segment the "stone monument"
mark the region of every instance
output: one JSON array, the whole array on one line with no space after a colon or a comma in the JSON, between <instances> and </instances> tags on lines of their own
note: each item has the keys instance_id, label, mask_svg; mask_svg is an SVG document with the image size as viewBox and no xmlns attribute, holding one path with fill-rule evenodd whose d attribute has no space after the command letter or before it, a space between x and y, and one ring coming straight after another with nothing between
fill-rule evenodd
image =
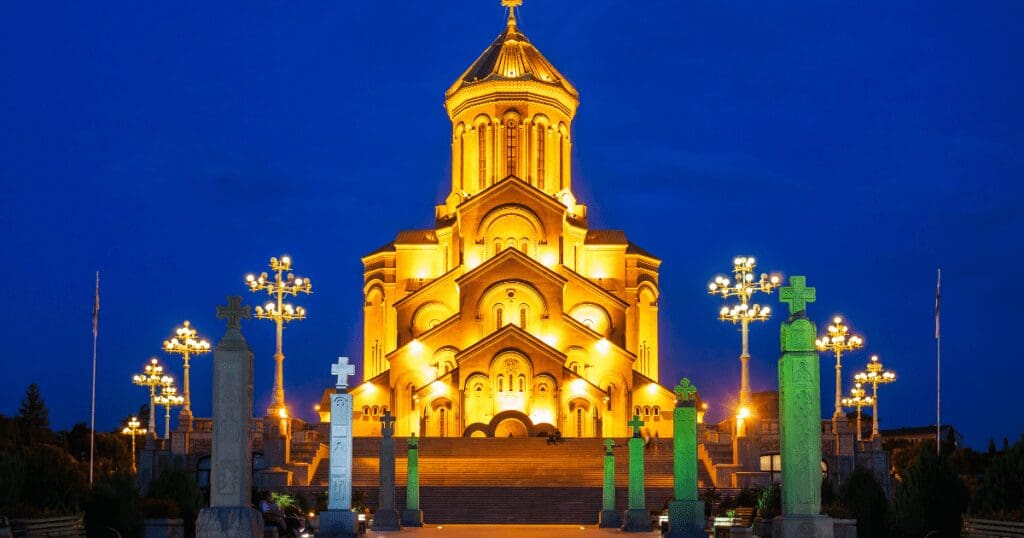
<instances>
[{"instance_id":1,"label":"stone monument","mask_svg":"<svg viewBox=\"0 0 1024 538\"><path fill-rule=\"evenodd\" d=\"M807 317L806 304L815 301L815 289L806 287L805 276L792 276L788 287L780 288L780 300L789 304L790 316L781 326L781 357L778 364L779 382L780 449L782 464L782 515L773 521L773 537L833 538L833 528L831 519L820 514L821 458L820 381L819 356L815 346L816 327Z\"/></svg>"},{"instance_id":2,"label":"stone monument","mask_svg":"<svg viewBox=\"0 0 1024 538\"><path fill-rule=\"evenodd\" d=\"M673 461L674 489L673 500L669 502L669 527L668 536L674 538L706 538L704 503L698 499L697 457L697 438L696 389L687 378L683 378L674 390L677 399L673 414Z\"/></svg>"},{"instance_id":3,"label":"stone monument","mask_svg":"<svg viewBox=\"0 0 1024 538\"><path fill-rule=\"evenodd\" d=\"M395 418L391 415L389 410L386 410L380 420L382 424L382 436L380 444L379 469L379 500L377 510L374 514L373 530L397 530L401 528L399 515L396 509L395 496L395 444L393 436Z\"/></svg>"},{"instance_id":4,"label":"stone monument","mask_svg":"<svg viewBox=\"0 0 1024 538\"><path fill-rule=\"evenodd\" d=\"M639 416L635 416L627 424L633 428L633 436L628 443L629 464L628 509L624 512L622 530L626 532L648 532L652 529L650 512L646 509L645 500L644 477L644 441L640 436L640 427L644 425Z\"/></svg>"},{"instance_id":5,"label":"stone monument","mask_svg":"<svg viewBox=\"0 0 1024 538\"><path fill-rule=\"evenodd\" d=\"M227 330L213 351L213 422L210 479L210 506L201 510L196 525L196 535L201 538L262 537L264 533L262 514L251 507L252 449L249 427L253 406L253 354L241 332L241 319L251 319L249 307L241 305L241 296L228 296L228 306L217 307L217 318L227 320Z\"/></svg>"},{"instance_id":6,"label":"stone monument","mask_svg":"<svg viewBox=\"0 0 1024 538\"><path fill-rule=\"evenodd\" d=\"M419 507L419 483L418 460L418 440L413 432L408 441L407 471L406 508L402 511L401 525L409 527L423 527L423 514Z\"/></svg>"},{"instance_id":7,"label":"stone monument","mask_svg":"<svg viewBox=\"0 0 1024 538\"><path fill-rule=\"evenodd\" d=\"M328 496L328 509L320 513L320 527L318 536L336 538L357 536L357 514L351 511L352 485L352 395L347 393L348 377L354 375L355 371L354 365L348 364L348 357L339 357L338 362L331 367L331 374L337 376L335 393L331 397L330 422L330 442Z\"/></svg>"},{"instance_id":8,"label":"stone monument","mask_svg":"<svg viewBox=\"0 0 1024 538\"><path fill-rule=\"evenodd\" d=\"M616 499L615 480L615 457L613 452L614 442L612 439L605 439L604 469L602 497L602 510L599 514L599 528L619 528L622 524L620 514L615 510Z\"/></svg>"}]
</instances>

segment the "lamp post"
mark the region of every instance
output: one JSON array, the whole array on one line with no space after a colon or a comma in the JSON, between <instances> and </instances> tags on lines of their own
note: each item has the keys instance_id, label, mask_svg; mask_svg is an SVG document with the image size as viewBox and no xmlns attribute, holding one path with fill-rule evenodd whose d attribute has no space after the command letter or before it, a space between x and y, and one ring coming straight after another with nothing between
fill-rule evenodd
<instances>
[{"instance_id":1,"label":"lamp post","mask_svg":"<svg viewBox=\"0 0 1024 538\"><path fill-rule=\"evenodd\" d=\"M163 376L163 366L160 365L157 358L153 357L145 367L143 374L135 374L132 379L134 384L147 387L149 388L150 397L149 410L149 420L148 431L151 436L155 436L156 431L155 426L155 410L156 387L165 384L170 376Z\"/></svg>"},{"instance_id":2,"label":"lamp post","mask_svg":"<svg viewBox=\"0 0 1024 538\"><path fill-rule=\"evenodd\" d=\"M759 278L755 278L754 271L756 264L754 256L739 256L733 259L734 265L733 269L734 281L718 274L708 286L708 294L718 295L725 299L736 297L739 303L731 305L723 306L719 313L719 320L740 324L742 337L741 366L741 384L739 396L740 413L749 416L750 412L751 394L749 375L749 353L748 344L749 324L753 321L767 321L770 316L770 307L754 304L750 302L753 295L758 292L769 294L780 284L781 278L777 275L770 276L762 272ZM745 436L745 425L737 427L737 435Z\"/></svg>"},{"instance_id":3,"label":"lamp post","mask_svg":"<svg viewBox=\"0 0 1024 538\"><path fill-rule=\"evenodd\" d=\"M280 258L272 257L269 264L274 274L274 279L270 281L266 271L258 275L248 274L245 278L246 283L252 292L266 291L272 299L264 307L255 306L255 318L275 321L276 327L275 380L272 401L267 413L282 418L287 418L283 382L283 364L284 356L282 348L283 326L288 322L305 319L305 309L283 302L288 295L296 296L300 293L311 294L311 283L308 278L298 277L291 273L291 258L285 255Z\"/></svg>"},{"instance_id":4,"label":"lamp post","mask_svg":"<svg viewBox=\"0 0 1024 538\"><path fill-rule=\"evenodd\" d=\"M849 334L849 327L844 324L841 316L835 316L832 324L827 327L827 335L816 340L816 347L820 352L831 351L835 356L836 363L835 368L835 409L832 420L833 432L836 436L835 444L836 448L836 455L838 455L839 442L838 433L838 420L842 413L842 404L841 357L843 353L859 349L863 346L863 339L859 336Z\"/></svg>"},{"instance_id":5,"label":"lamp post","mask_svg":"<svg viewBox=\"0 0 1024 538\"><path fill-rule=\"evenodd\" d=\"M163 350L168 353L181 355L183 360L184 381L183 406L179 416L179 429L185 431L192 431L193 417L190 405L190 366L189 361L192 356L209 352L211 348L210 344L207 340L197 337L197 331L191 327L189 320L184 320L182 327L175 329L175 335L163 342Z\"/></svg>"},{"instance_id":6,"label":"lamp post","mask_svg":"<svg viewBox=\"0 0 1024 538\"><path fill-rule=\"evenodd\" d=\"M871 440L876 439L879 435L878 402L878 395L877 390L879 385L894 382L897 375L893 372L885 370L877 355L872 355L871 359L867 366L867 372L860 372L855 375L855 380L860 383L873 385L873 394L872 398L873 402L872 433Z\"/></svg>"},{"instance_id":7,"label":"lamp post","mask_svg":"<svg viewBox=\"0 0 1024 538\"><path fill-rule=\"evenodd\" d=\"M147 433L147 429L139 427L141 424L136 417L132 416L128 422L128 425L122 430L122 434L129 435L131 436L131 440L132 446L131 450L132 456L132 472L137 473L136 462L136 450L135 435L143 435Z\"/></svg>"},{"instance_id":8,"label":"lamp post","mask_svg":"<svg viewBox=\"0 0 1024 538\"><path fill-rule=\"evenodd\" d=\"M170 381L162 385L160 394L156 396L155 400L156 404L165 406L165 434L164 439L169 439L170 409L173 406L183 405L185 398L177 394L177 389L173 385L173 378L166 378Z\"/></svg>"},{"instance_id":9,"label":"lamp post","mask_svg":"<svg viewBox=\"0 0 1024 538\"><path fill-rule=\"evenodd\" d=\"M861 408L867 406L872 405L874 400L871 396L865 396L866 392L862 387L862 383L857 382L850 392L850 397L843 398L841 402L844 407L856 407L856 418L857 438L858 442L862 440L861 427Z\"/></svg>"}]
</instances>

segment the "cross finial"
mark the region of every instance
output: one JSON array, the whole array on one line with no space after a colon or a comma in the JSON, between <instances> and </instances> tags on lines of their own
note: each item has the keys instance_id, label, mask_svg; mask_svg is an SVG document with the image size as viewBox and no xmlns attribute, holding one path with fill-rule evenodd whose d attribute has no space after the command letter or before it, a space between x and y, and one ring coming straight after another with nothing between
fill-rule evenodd
<instances>
[{"instance_id":1,"label":"cross finial","mask_svg":"<svg viewBox=\"0 0 1024 538\"><path fill-rule=\"evenodd\" d=\"M241 327L241 319L251 319L251 315L249 307L242 304L242 296L227 296L228 306L217 306L217 319L227 319L227 327L229 331L239 331Z\"/></svg>"},{"instance_id":2,"label":"cross finial","mask_svg":"<svg viewBox=\"0 0 1024 538\"><path fill-rule=\"evenodd\" d=\"M806 310L806 304L814 302L816 297L815 287L806 287L806 276L790 276L790 286L780 288L780 301L788 304L791 317Z\"/></svg>"},{"instance_id":3,"label":"cross finial","mask_svg":"<svg viewBox=\"0 0 1024 538\"><path fill-rule=\"evenodd\" d=\"M633 419L627 422L628 425L633 428L633 437L637 438L640 437L640 427L645 424L638 415L634 415Z\"/></svg>"},{"instance_id":4,"label":"cross finial","mask_svg":"<svg viewBox=\"0 0 1024 538\"><path fill-rule=\"evenodd\" d=\"M338 357L338 362L331 365L331 375L337 375L336 388L343 389L348 387L348 377L355 374L355 369L354 365L348 363L348 357Z\"/></svg>"},{"instance_id":5,"label":"cross finial","mask_svg":"<svg viewBox=\"0 0 1024 538\"><path fill-rule=\"evenodd\" d=\"M380 419L382 426L382 433L383 437L388 438L392 437L394 430L393 425L395 421L395 417L391 415L389 410L385 410L383 414Z\"/></svg>"},{"instance_id":6,"label":"cross finial","mask_svg":"<svg viewBox=\"0 0 1024 538\"><path fill-rule=\"evenodd\" d=\"M523 0L501 0L501 5L509 9L508 25L515 26L515 9L522 5Z\"/></svg>"},{"instance_id":7,"label":"cross finial","mask_svg":"<svg viewBox=\"0 0 1024 538\"><path fill-rule=\"evenodd\" d=\"M416 436L415 432L412 432L410 437L408 439L408 449L412 450L413 449L418 449L418 440Z\"/></svg>"},{"instance_id":8,"label":"cross finial","mask_svg":"<svg viewBox=\"0 0 1024 538\"><path fill-rule=\"evenodd\" d=\"M678 385L674 388L674 392L678 401L692 401L695 399L695 395L697 391L696 387L692 384L688 378L682 378Z\"/></svg>"},{"instance_id":9,"label":"cross finial","mask_svg":"<svg viewBox=\"0 0 1024 538\"><path fill-rule=\"evenodd\" d=\"M606 455L610 455L612 454L612 450L614 446L614 440L610 439L605 439L603 443L606 449Z\"/></svg>"}]
</instances>

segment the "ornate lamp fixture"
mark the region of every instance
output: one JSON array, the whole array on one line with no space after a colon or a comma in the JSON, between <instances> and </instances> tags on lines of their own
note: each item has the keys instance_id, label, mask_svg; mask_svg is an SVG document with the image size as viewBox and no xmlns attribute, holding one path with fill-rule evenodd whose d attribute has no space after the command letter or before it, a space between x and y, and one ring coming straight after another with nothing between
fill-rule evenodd
<instances>
[{"instance_id":1,"label":"ornate lamp fixture","mask_svg":"<svg viewBox=\"0 0 1024 538\"><path fill-rule=\"evenodd\" d=\"M155 411L156 387L173 381L173 379L163 374L163 366L158 363L158 358L152 357L144 369L144 373L133 375L132 380L134 384L147 387L149 388L150 397L149 410L149 421L148 430L151 436L155 436Z\"/></svg>"},{"instance_id":2,"label":"ornate lamp fixture","mask_svg":"<svg viewBox=\"0 0 1024 538\"><path fill-rule=\"evenodd\" d=\"M128 425L123 429L121 433L126 435L130 435L132 446L131 450L132 456L132 472L137 473L136 462L136 450L135 435L145 435L148 429L140 428L141 424L136 417L132 416L128 422Z\"/></svg>"},{"instance_id":3,"label":"ornate lamp fixture","mask_svg":"<svg viewBox=\"0 0 1024 538\"><path fill-rule=\"evenodd\" d=\"M836 435L836 445L838 449L838 420L842 413L842 406L841 357L843 353L863 348L863 339L859 336L850 334L848 325L843 324L842 316L835 316L832 324L827 327L827 335L816 340L816 346L819 352L829 351L834 353L836 362L835 371L835 410L833 416L833 431Z\"/></svg>"},{"instance_id":4,"label":"ornate lamp fixture","mask_svg":"<svg viewBox=\"0 0 1024 538\"><path fill-rule=\"evenodd\" d=\"M184 380L183 406L179 416L179 429L186 431L191 431L193 417L190 405L190 366L189 361L192 356L210 352L211 346L207 340L197 337L197 331L191 327L189 320L185 320L182 326L176 329L173 337L163 342L163 350L168 353L181 355L183 360Z\"/></svg>"},{"instance_id":5,"label":"ornate lamp fixture","mask_svg":"<svg viewBox=\"0 0 1024 538\"><path fill-rule=\"evenodd\" d=\"M850 397L841 399L842 405L846 407L856 407L857 419L856 418L857 438L858 441L862 440L861 429L861 408L873 404L874 400L871 396L865 396L866 392L862 387L862 383L857 382L850 392Z\"/></svg>"},{"instance_id":6,"label":"ornate lamp fixture","mask_svg":"<svg viewBox=\"0 0 1024 538\"><path fill-rule=\"evenodd\" d=\"M252 292L266 291L272 299L264 307L255 306L255 318L275 321L276 327L275 381L272 402L266 413L281 418L287 418L283 384L283 364L284 356L282 348L283 327L285 323L305 319L306 315L305 309L283 302L288 295L296 296L300 293L311 294L311 283L308 278L298 277L291 273L291 260L289 256L283 256L279 259L273 256L270 260L270 266L274 274L274 279L270 281L266 271L257 276L248 273L245 278L246 284Z\"/></svg>"},{"instance_id":7,"label":"ornate lamp fixture","mask_svg":"<svg viewBox=\"0 0 1024 538\"><path fill-rule=\"evenodd\" d=\"M866 385L870 384L873 388L873 394L872 398L873 402L872 433L871 439L874 440L879 434L878 403L878 395L877 390L879 385L894 382L896 379L896 373L885 370L877 355L872 355L871 360L867 366L867 372L860 372L855 375L855 381Z\"/></svg>"},{"instance_id":8,"label":"ornate lamp fixture","mask_svg":"<svg viewBox=\"0 0 1024 538\"><path fill-rule=\"evenodd\" d=\"M185 398L177 394L177 389L173 385L173 379L168 377L168 383L162 385L161 392L155 399L156 405L165 405L165 434L164 439L169 439L170 411L170 407L184 404Z\"/></svg>"},{"instance_id":9,"label":"ornate lamp fixture","mask_svg":"<svg viewBox=\"0 0 1024 538\"><path fill-rule=\"evenodd\" d=\"M748 342L749 326L751 322L768 320L771 312L770 307L751 303L752 296L759 292L769 294L781 283L781 276L762 273L759 278L755 277L756 262L754 257L740 256L734 259L733 280L719 274L708 286L708 294L721 296L724 300L735 296L739 303L723 306L719 313L719 320L740 324L742 337L741 368L741 384L739 396L740 410L746 409L746 414L750 414L751 392L749 377L749 356Z\"/></svg>"}]
</instances>

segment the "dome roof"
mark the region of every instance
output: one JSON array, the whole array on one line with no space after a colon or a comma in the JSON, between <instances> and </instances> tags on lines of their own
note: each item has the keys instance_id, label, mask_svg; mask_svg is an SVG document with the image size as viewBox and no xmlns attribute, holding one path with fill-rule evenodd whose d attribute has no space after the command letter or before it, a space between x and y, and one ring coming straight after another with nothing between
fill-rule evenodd
<instances>
[{"instance_id":1,"label":"dome roof","mask_svg":"<svg viewBox=\"0 0 1024 538\"><path fill-rule=\"evenodd\" d=\"M510 10L507 27L478 58L455 82L445 94L449 97L459 90L479 83L491 81L537 81L561 88L574 98L578 96L578 92L565 78L540 52L517 27L514 15L514 10Z\"/></svg>"}]
</instances>

